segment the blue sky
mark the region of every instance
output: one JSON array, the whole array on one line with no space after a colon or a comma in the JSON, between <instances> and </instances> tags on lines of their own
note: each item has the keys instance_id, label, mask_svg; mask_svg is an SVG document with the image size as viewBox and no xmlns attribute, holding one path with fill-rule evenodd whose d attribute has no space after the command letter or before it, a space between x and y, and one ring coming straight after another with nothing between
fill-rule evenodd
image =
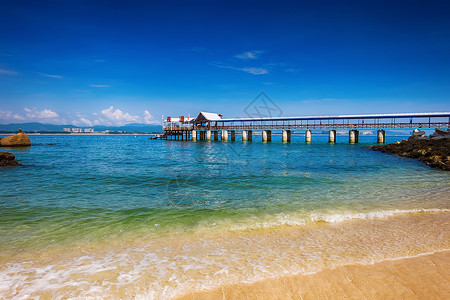
<instances>
[{"instance_id":1,"label":"blue sky","mask_svg":"<svg viewBox=\"0 0 450 300\"><path fill-rule=\"evenodd\" d=\"M245 109L261 91L265 92L286 116L339 114L450 111L450 1L172 1L89 1L85 0L43 1L0 0L0 123L37 122L89 126L97 124L156 123L161 122L161 116L195 115L200 111L218 112L227 117L245 116Z\"/></svg>"}]
</instances>

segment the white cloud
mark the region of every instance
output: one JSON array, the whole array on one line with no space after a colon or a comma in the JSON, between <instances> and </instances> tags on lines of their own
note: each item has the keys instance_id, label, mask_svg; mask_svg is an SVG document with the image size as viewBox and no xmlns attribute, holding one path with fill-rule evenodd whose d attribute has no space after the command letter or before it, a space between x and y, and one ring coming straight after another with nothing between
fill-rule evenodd
<instances>
[{"instance_id":1,"label":"white cloud","mask_svg":"<svg viewBox=\"0 0 450 300\"><path fill-rule=\"evenodd\" d=\"M0 111L0 122L4 123L25 122L23 121L30 122L36 121L35 122L49 121L55 124L63 123L65 120L60 119L58 113L49 109L38 110L34 108L32 109L25 107L23 114L18 113L14 113L10 111Z\"/></svg>"},{"instance_id":2,"label":"white cloud","mask_svg":"<svg viewBox=\"0 0 450 300\"><path fill-rule=\"evenodd\" d=\"M100 88L109 88L110 86L111 85L99 84L90 84L91 87Z\"/></svg>"},{"instance_id":3,"label":"white cloud","mask_svg":"<svg viewBox=\"0 0 450 300\"><path fill-rule=\"evenodd\" d=\"M114 110L114 106L110 106L110 107L101 111L101 114L114 124L119 125L124 125L128 123L135 122L139 122L141 121L141 117L134 115L136 116L130 115L132 114L122 112L122 110L118 109Z\"/></svg>"},{"instance_id":4,"label":"white cloud","mask_svg":"<svg viewBox=\"0 0 450 300\"><path fill-rule=\"evenodd\" d=\"M93 124L93 122L83 117L80 118L80 122L81 122L89 126L92 126Z\"/></svg>"},{"instance_id":5,"label":"white cloud","mask_svg":"<svg viewBox=\"0 0 450 300\"><path fill-rule=\"evenodd\" d=\"M13 113L10 111L4 111L0 110L0 123L9 123L13 122L22 121L26 119L22 116L18 114Z\"/></svg>"},{"instance_id":6,"label":"white cloud","mask_svg":"<svg viewBox=\"0 0 450 300\"><path fill-rule=\"evenodd\" d=\"M160 124L160 122L156 120L153 120L153 116L150 114L148 110L145 110L144 113L144 123L147 124Z\"/></svg>"},{"instance_id":7,"label":"white cloud","mask_svg":"<svg viewBox=\"0 0 450 300\"><path fill-rule=\"evenodd\" d=\"M262 51L249 51L245 52L235 55L235 57L244 60L252 60L259 59L261 54L264 52Z\"/></svg>"},{"instance_id":8,"label":"white cloud","mask_svg":"<svg viewBox=\"0 0 450 300\"><path fill-rule=\"evenodd\" d=\"M25 107L24 110L26 113L26 117L29 119L55 119L59 117L58 113L55 112L49 109L45 109L41 111L35 110L37 109L32 109Z\"/></svg>"},{"instance_id":9,"label":"white cloud","mask_svg":"<svg viewBox=\"0 0 450 300\"><path fill-rule=\"evenodd\" d=\"M146 111L145 109L144 114L144 120L146 124L150 124L150 123L152 120L152 116L147 109Z\"/></svg>"},{"instance_id":10,"label":"white cloud","mask_svg":"<svg viewBox=\"0 0 450 300\"><path fill-rule=\"evenodd\" d=\"M133 115L120 109L113 108L115 106L111 106L98 112L92 113L91 117L85 115L79 112L66 115L73 121L68 121L68 119L61 118L58 113L49 109L37 110L39 109L25 107L23 113L14 113L10 111L6 111L0 110L0 123L7 124L7 123L30 122L49 122L53 124L68 124L70 123L77 126L90 127L97 125L122 126L131 123L160 124L160 122L153 119L153 117L148 110L144 110L143 115Z\"/></svg>"},{"instance_id":11,"label":"white cloud","mask_svg":"<svg viewBox=\"0 0 450 300\"><path fill-rule=\"evenodd\" d=\"M18 72L11 70L4 69L0 68L0 74L9 75L15 75L19 74Z\"/></svg>"}]
</instances>

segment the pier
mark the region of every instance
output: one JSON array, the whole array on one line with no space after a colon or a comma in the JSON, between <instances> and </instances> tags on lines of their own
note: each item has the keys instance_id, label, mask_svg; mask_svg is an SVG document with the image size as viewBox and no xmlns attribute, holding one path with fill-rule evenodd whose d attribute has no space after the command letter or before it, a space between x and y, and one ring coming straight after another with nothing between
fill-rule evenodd
<instances>
[{"instance_id":1,"label":"pier","mask_svg":"<svg viewBox=\"0 0 450 300\"><path fill-rule=\"evenodd\" d=\"M377 130L377 143L385 143L385 131L395 129L421 129L450 128L450 112L414 113L388 114L346 115L330 116L275 117L255 118L224 118L220 114L204 112L200 112L197 117L193 118L182 116L178 118L168 117L163 123L164 139L218 141L220 136L221 141L235 141L237 131L241 136L243 142L252 141L254 131L261 131L261 141L266 142L272 142L272 130L281 132L282 142L290 142L292 131L304 131L306 144L312 142L313 131L320 130L327 130L329 134L329 143L336 143L336 130L349 130L348 143L359 143L359 130Z\"/></svg>"}]
</instances>

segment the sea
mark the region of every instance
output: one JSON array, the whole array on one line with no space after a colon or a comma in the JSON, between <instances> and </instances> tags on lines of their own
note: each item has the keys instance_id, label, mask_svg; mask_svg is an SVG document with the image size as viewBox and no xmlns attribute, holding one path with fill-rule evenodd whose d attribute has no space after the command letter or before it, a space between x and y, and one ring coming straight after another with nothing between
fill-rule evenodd
<instances>
[{"instance_id":1,"label":"sea","mask_svg":"<svg viewBox=\"0 0 450 300\"><path fill-rule=\"evenodd\" d=\"M338 136L336 144L329 144L327 135L313 135L313 142L307 145L302 135L293 135L291 143L281 143L281 135L272 135L272 142L263 143L260 136L253 136L253 142L231 141L191 141L151 140L149 135L29 135L32 146L27 148L4 148L0 150L14 153L21 166L0 168L0 299L169 299L189 293L236 283L249 283L281 276L312 273L345 265L362 264L414 256L450 249L450 172L430 168L420 161L373 151L363 147L376 143L376 136L360 136L359 144L348 144L348 136ZM387 136L385 140L389 143L408 137Z\"/></svg>"}]
</instances>

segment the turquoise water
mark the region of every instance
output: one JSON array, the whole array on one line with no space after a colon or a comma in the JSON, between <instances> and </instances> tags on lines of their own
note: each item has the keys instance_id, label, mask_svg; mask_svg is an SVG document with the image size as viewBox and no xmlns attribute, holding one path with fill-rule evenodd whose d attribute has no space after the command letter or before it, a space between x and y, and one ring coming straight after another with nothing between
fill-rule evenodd
<instances>
[{"instance_id":1,"label":"turquoise water","mask_svg":"<svg viewBox=\"0 0 450 300\"><path fill-rule=\"evenodd\" d=\"M200 224L220 222L225 219L238 223L247 218L257 218L284 213L293 213L306 218L314 212L361 212L397 209L449 208L448 198L427 203L419 195L448 191L450 179L448 172L432 169L418 161L388 155L361 148L374 141L375 137L362 137L359 145L346 144L347 137L340 137L341 143L329 145L325 136L316 136L313 144L302 143L303 137L295 136L292 143L232 142L208 142L152 141L146 136L50 136L31 136L32 147L20 150L9 149L25 167L1 169L0 176L2 195L0 199L0 233L1 249L41 246L47 243L75 238L79 235L95 238L148 227L153 231L159 232L180 226L188 230ZM388 136L388 142L401 138Z\"/></svg>"},{"instance_id":2,"label":"turquoise water","mask_svg":"<svg viewBox=\"0 0 450 300\"><path fill-rule=\"evenodd\" d=\"M3 149L14 153L24 167L0 169L0 259L9 266L0 277L0 295L22 280L23 274L15 269L16 256L24 254L29 260L57 248L61 253L74 248L83 248L87 245L100 244L131 255L123 241L142 239L149 245L162 238L173 241L171 248L180 234L194 239L206 232L221 235L248 230L260 230L285 226L302 226L310 224L341 222L354 219L367 219L411 212L447 212L450 208L450 173L430 168L418 161L389 155L362 148L377 141L375 136L360 136L360 144L350 145L346 136L338 136L338 144L327 144L327 136L313 136L313 144L304 144L304 136L293 136L292 143L281 143L281 136L273 136L272 143L262 143L259 136L254 136L254 142L155 141L144 135L131 136L125 135L30 135L32 146L25 149ZM143 258L136 258L126 263L140 265ZM170 246L162 245L151 249L156 253ZM183 261L177 256L182 252L173 250L174 261ZM387 142L399 140L403 137L387 137ZM45 289L37 284L33 292ZM176 273L167 272L168 279Z\"/></svg>"}]
</instances>

